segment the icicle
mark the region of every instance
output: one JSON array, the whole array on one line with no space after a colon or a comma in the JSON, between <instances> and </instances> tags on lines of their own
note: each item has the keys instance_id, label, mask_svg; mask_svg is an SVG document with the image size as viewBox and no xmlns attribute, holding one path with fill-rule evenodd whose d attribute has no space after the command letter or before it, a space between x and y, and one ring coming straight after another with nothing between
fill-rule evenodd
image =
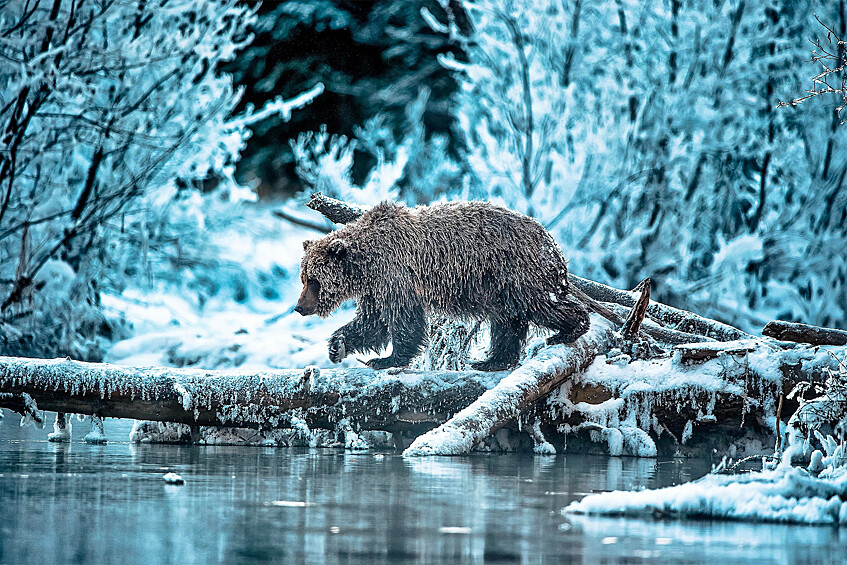
<instances>
[{"instance_id":1,"label":"icicle","mask_svg":"<svg viewBox=\"0 0 847 565\"><path fill-rule=\"evenodd\" d=\"M91 430L83 439L85 442L89 443L100 444L107 443L107 439L104 432L103 419L95 415L90 417L90 420L92 425Z\"/></svg>"},{"instance_id":2,"label":"icicle","mask_svg":"<svg viewBox=\"0 0 847 565\"><path fill-rule=\"evenodd\" d=\"M534 445L533 451L537 454L542 455L555 455L556 453L555 447L547 441L540 428L540 420L536 419L530 429L531 435Z\"/></svg>"},{"instance_id":3,"label":"icicle","mask_svg":"<svg viewBox=\"0 0 847 565\"><path fill-rule=\"evenodd\" d=\"M62 413L57 413L53 426L53 432L48 434L47 439L51 442L59 442L66 443L71 441L72 435L72 427L70 419L66 418L66 415Z\"/></svg>"},{"instance_id":4,"label":"icicle","mask_svg":"<svg viewBox=\"0 0 847 565\"><path fill-rule=\"evenodd\" d=\"M336 430L344 434L344 444L345 448L354 451L362 451L370 449L370 445L354 431L348 419L344 419L338 423Z\"/></svg>"},{"instance_id":5,"label":"icicle","mask_svg":"<svg viewBox=\"0 0 847 565\"><path fill-rule=\"evenodd\" d=\"M681 439L681 442L684 446L690 440L693 434L693 421L688 420L684 428Z\"/></svg>"}]
</instances>

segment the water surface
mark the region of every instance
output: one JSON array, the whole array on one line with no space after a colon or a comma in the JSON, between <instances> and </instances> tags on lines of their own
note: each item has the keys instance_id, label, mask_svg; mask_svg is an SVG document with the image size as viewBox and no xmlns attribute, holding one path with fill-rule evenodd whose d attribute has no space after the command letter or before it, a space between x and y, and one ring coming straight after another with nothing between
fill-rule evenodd
<instances>
[{"instance_id":1,"label":"water surface","mask_svg":"<svg viewBox=\"0 0 847 565\"><path fill-rule=\"evenodd\" d=\"M7 414L0 426L0 563L247 563L252 562L341 563L448 562L452 563L667 562L749 563L844 562L847 532L836 528L697 521L680 522L564 516L559 512L570 502L592 491L669 485L701 476L711 465L705 460L655 460L585 456L534 456L530 454L479 454L455 458L426 458L406 460L393 453L355 453L326 449L135 445L126 442L128 423L107 422L107 445L46 443L47 430L18 427L18 417ZM166 485L161 477L172 470L187 480L184 486ZM87 433L88 423L76 424L75 437Z\"/></svg>"}]
</instances>

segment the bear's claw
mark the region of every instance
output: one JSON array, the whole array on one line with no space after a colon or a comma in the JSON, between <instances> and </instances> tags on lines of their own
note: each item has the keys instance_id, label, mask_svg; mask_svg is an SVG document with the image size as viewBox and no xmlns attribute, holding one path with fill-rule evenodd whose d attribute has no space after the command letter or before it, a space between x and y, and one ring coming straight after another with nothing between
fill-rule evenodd
<instances>
[{"instance_id":1,"label":"bear's claw","mask_svg":"<svg viewBox=\"0 0 847 565\"><path fill-rule=\"evenodd\" d=\"M472 362L471 366L474 370L485 372L494 372L507 370L514 367L519 363L516 361L485 360L487 361Z\"/></svg>"},{"instance_id":2,"label":"bear's claw","mask_svg":"<svg viewBox=\"0 0 847 565\"><path fill-rule=\"evenodd\" d=\"M329 358L332 363L340 363L346 356L346 344L343 335L334 335L330 338L328 346Z\"/></svg>"},{"instance_id":3,"label":"bear's claw","mask_svg":"<svg viewBox=\"0 0 847 565\"><path fill-rule=\"evenodd\" d=\"M403 363L389 356L385 358L375 358L370 360L366 362L366 365L375 370L379 370L391 368L396 367L404 367L408 365L408 363Z\"/></svg>"}]
</instances>

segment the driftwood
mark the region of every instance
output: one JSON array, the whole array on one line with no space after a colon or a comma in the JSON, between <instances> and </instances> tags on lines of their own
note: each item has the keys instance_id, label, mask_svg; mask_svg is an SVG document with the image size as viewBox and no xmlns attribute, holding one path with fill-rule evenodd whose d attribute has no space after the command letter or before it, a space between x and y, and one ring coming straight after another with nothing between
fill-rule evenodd
<instances>
[{"instance_id":1,"label":"driftwood","mask_svg":"<svg viewBox=\"0 0 847 565\"><path fill-rule=\"evenodd\" d=\"M762 331L763 335L772 337L782 341L787 341L817 345L847 345L847 331L803 324L780 321L773 321L768 323Z\"/></svg>"}]
</instances>

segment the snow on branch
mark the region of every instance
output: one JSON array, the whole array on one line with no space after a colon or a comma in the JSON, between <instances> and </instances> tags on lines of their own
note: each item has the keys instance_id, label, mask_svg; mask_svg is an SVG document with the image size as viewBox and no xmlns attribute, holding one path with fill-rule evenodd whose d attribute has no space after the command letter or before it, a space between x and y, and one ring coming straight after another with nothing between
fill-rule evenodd
<instances>
[{"instance_id":1,"label":"snow on branch","mask_svg":"<svg viewBox=\"0 0 847 565\"><path fill-rule=\"evenodd\" d=\"M281 95L268 102L260 111L254 111L252 105L248 105L247 109L245 113L229 121L227 125L240 128L253 125L274 115L279 115L283 121L288 121L293 111L301 108L312 102L316 97L323 93L325 88L323 84L318 82L315 86L289 100L285 100Z\"/></svg>"},{"instance_id":2,"label":"snow on branch","mask_svg":"<svg viewBox=\"0 0 847 565\"><path fill-rule=\"evenodd\" d=\"M349 223L354 221L364 214L366 210L360 207L346 203L340 200L325 196L319 192L314 192L311 196L310 200L306 206L320 213L334 223L341 224Z\"/></svg>"},{"instance_id":3,"label":"snow on branch","mask_svg":"<svg viewBox=\"0 0 847 565\"><path fill-rule=\"evenodd\" d=\"M786 102L781 100L777 107L795 107L809 99L824 94L838 94L841 98L842 104L835 109L839 117L847 105L847 40L841 37L830 27L815 16L817 20L827 31L825 43L818 39L810 39L814 47L812 56L809 62L819 64L823 70L811 78L813 85L812 89L806 90L806 95ZM840 124L847 122L845 117ZM830 81L838 81L831 85Z\"/></svg>"}]
</instances>

